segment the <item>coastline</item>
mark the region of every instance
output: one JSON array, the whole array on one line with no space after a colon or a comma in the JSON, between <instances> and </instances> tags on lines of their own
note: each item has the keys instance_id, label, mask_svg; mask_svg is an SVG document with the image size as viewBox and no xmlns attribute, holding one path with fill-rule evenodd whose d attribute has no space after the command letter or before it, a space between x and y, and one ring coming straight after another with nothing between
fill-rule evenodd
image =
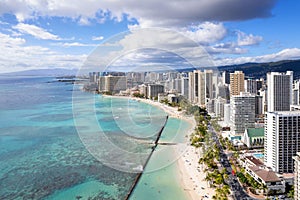
<instances>
[{"instance_id":1,"label":"coastline","mask_svg":"<svg viewBox=\"0 0 300 200\"><path fill-rule=\"evenodd\" d=\"M198 163L200 156L200 151L194 147L190 145L188 141L187 142L184 152L179 150L183 147L175 146L173 147L175 156L179 159L175 163L178 170L177 177L180 181L182 188L186 192L190 199L195 200L201 199L205 196L211 199L215 192L213 188L208 188L208 182L204 180L206 175L202 168ZM152 101L147 99L142 99L133 97L125 96L114 96L112 97L121 98L132 99L158 107L166 112L170 116L168 117L176 118L187 121L191 126L185 135L187 135L190 139L190 135L193 133L196 126L196 122L193 116L187 116L183 115L183 111L178 111L177 108L170 107L161 103Z\"/></svg>"}]
</instances>

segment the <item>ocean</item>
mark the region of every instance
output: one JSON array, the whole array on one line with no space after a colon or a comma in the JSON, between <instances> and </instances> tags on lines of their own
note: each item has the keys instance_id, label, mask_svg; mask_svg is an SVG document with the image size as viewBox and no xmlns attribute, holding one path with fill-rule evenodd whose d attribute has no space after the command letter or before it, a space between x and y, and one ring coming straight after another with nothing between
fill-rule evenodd
<instances>
[{"instance_id":1,"label":"ocean","mask_svg":"<svg viewBox=\"0 0 300 200\"><path fill-rule=\"evenodd\" d=\"M0 199L90 199L125 199L136 178L139 171L149 155L155 139L164 122L166 115L162 109L141 102L123 98L106 97L81 91L80 86L65 82L58 82L55 77L5 76L0 76ZM184 199L188 199L188 195L181 186L178 169L176 163L177 158L172 145L158 145L132 195L130 199ZM160 140L166 142L179 143L184 147L185 135L191 125L185 121L173 118L169 118Z\"/></svg>"}]
</instances>

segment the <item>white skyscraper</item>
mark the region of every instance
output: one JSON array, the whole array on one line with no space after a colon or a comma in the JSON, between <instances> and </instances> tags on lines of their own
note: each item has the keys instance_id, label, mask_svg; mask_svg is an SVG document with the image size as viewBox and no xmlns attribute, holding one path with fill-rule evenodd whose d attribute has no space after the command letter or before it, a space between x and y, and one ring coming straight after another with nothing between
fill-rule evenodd
<instances>
[{"instance_id":1,"label":"white skyscraper","mask_svg":"<svg viewBox=\"0 0 300 200\"><path fill-rule=\"evenodd\" d=\"M267 74L267 84L268 88L267 95L268 108L267 110L268 112L281 111L286 111L290 110L290 106L292 102L292 96L293 76L293 72L291 71L287 71L286 73L272 72Z\"/></svg>"},{"instance_id":2,"label":"white skyscraper","mask_svg":"<svg viewBox=\"0 0 300 200\"><path fill-rule=\"evenodd\" d=\"M224 124L225 122L226 126L230 126L231 123L230 118L231 111L230 108L230 104L228 103L229 104L224 104Z\"/></svg>"},{"instance_id":3,"label":"white skyscraper","mask_svg":"<svg viewBox=\"0 0 300 200\"><path fill-rule=\"evenodd\" d=\"M240 95L235 95L231 96L230 103L231 114L230 118L231 122L231 129L234 133L235 135L239 135L243 134L246 128L255 128L255 96L250 94L250 93L241 92Z\"/></svg>"},{"instance_id":4,"label":"white skyscraper","mask_svg":"<svg viewBox=\"0 0 300 200\"><path fill-rule=\"evenodd\" d=\"M218 97L215 101L215 113L216 117L224 118L224 106L227 102L227 100L220 97Z\"/></svg>"},{"instance_id":5,"label":"white skyscraper","mask_svg":"<svg viewBox=\"0 0 300 200\"><path fill-rule=\"evenodd\" d=\"M293 156L296 156L296 153L300 151L300 111L279 111L275 112L268 112L266 116L265 123L265 135L264 158L265 164L270 167L276 172L281 173L291 173L294 171L294 167Z\"/></svg>"}]
</instances>

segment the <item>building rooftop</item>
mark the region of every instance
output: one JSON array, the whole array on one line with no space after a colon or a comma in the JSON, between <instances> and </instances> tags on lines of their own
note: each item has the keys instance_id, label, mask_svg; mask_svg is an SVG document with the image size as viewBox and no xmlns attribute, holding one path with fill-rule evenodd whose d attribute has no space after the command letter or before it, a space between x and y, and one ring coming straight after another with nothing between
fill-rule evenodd
<instances>
[{"instance_id":1,"label":"building rooftop","mask_svg":"<svg viewBox=\"0 0 300 200\"><path fill-rule=\"evenodd\" d=\"M283 116L299 116L300 114L300 110L295 110L291 111L281 111L267 112L274 115Z\"/></svg>"},{"instance_id":2,"label":"building rooftop","mask_svg":"<svg viewBox=\"0 0 300 200\"><path fill-rule=\"evenodd\" d=\"M269 170L260 168L261 167L254 166L253 167L249 167L253 173L254 173L261 179L265 182L279 182L281 181L274 171Z\"/></svg>"},{"instance_id":3,"label":"building rooftop","mask_svg":"<svg viewBox=\"0 0 300 200\"><path fill-rule=\"evenodd\" d=\"M247 129L248 137L252 138L255 137L264 137L264 128L249 128Z\"/></svg>"},{"instance_id":4,"label":"building rooftop","mask_svg":"<svg viewBox=\"0 0 300 200\"><path fill-rule=\"evenodd\" d=\"M294 173L283 173L282 176L284 179L293 179L294 177Z\"/></svg>"},{"instance_id":5,"label":"building rooftop","mask_svg":"<svg viewBox=\"0 0 300 200\"><path fill-rule=\"evenodd\" d=\"M253 165L257 167L262 166L265 164L260 160L256 158L253 156L245 156L246 161L253 163Z\"/></svg>"}]
</instances>

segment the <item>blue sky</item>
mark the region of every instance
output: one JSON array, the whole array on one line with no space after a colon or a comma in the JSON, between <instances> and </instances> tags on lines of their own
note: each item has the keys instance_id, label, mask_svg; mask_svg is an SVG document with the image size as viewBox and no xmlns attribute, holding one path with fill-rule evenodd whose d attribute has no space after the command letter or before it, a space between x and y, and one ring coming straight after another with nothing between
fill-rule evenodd
<instances>
[{"instance_id":1,"label":"blue sky","mask_svg":"<svg viewBox=\"0 0 300 200\"><path fill-rule=\"evenodd\" d=\"M139 1L129 0L125 1L95 0L80 1L64 0L0 0L0 73L32 69L65 68L80 68L91 62L91 58L97 58L95 67L111 64L116 67L125 68L131 66L142 66L150 68L154 66L165 65L181 65L176 56L176 54L198 66L200 62L204 65L225 65L249 62L266 62L287 59L300 59L300 54L299 1L291 0L196 0L184 1L180 0L166 1L151 0L147 1ZM209 62L198 61L202 54ZM189 40L194 40L193 49ZM166 51L170 51L167 56L162 56ZM169 55L175 55L174 59Z\"/></svg>"}]
</instances>

